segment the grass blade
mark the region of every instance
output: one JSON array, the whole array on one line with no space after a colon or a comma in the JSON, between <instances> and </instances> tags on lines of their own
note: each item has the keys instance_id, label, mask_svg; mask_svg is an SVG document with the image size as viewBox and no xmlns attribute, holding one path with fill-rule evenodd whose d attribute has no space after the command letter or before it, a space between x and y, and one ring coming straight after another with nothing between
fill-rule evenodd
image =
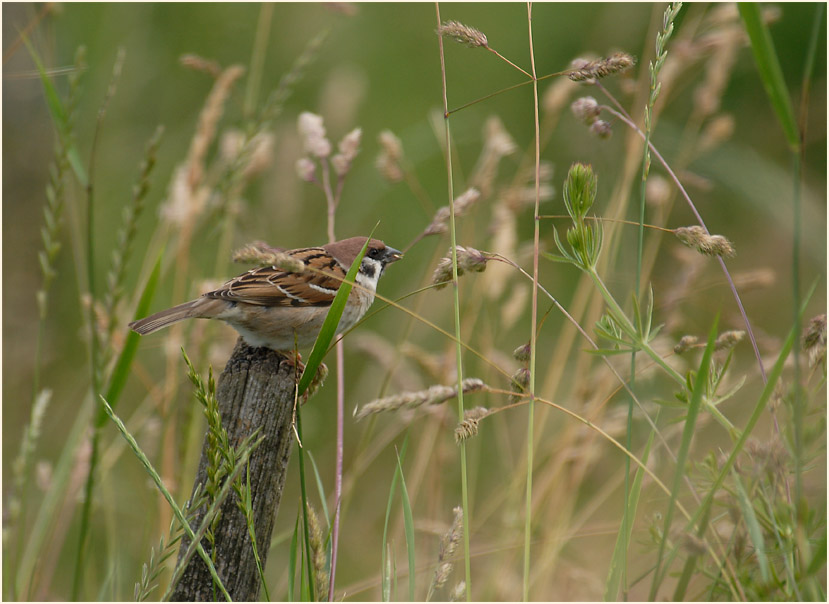
<instances>
[{"instance_id":1,"label":"grass blade","mask_svg":"<svg viewBox=\"0 0 829 604\"><path fill-rule=\"evenodd\" d=\"M738 3L739 11L745 25L762 82L789 144L793 150L800 150L800 139L796 120L783 74L769 30L763 21L759 4L755 3Z\"/></svg>"},{"instance_id":2,"label":"grass blade","mask_svg":"<svg viewBox=\"0 0 829 604\"><path fill-rule=\"evenodd\" d=\"M333 301L318 335L308 361L299 382L298 391L298 396L302 396L310 384L336 333L337 328L347 300L351 290L368 244L368 238L362 249L353 262L344 280L341 284Z\"/></svg>"},{"instance_id":3,"label":"grass blade","mask_svg":"<svg viewBox=\"0 0 829 604\"><path fill-rule=\"evenodd\" d=\"M137 349L140 338L139 334L129 330L124 346L116 362L105 397L113 407L116 405L130 372L131 365ZM139 299L134 315L134 320L147 315L160 277L163 254L163 250L159 255ZM107 417L106 411L101 408L96 423L98 427L102 426Z\"/></svg>"},{"instance_id":4,"label":"grass blade","mask_svg":"<svg viewBox=\"0 0 829 604\"><path fill-rule=\"evenodd\" d=\"M214 582L227 601L231 601L230 596L219 578L212 560L196 537L193 531L176 502L164 484L160 476L122 421L115 413L104 397L100 397L101 402L104 406L108 416L113 422L145 469L169 505L180 524L190 539L197 544L197 551L206 564Z\"/></svg>"},{"instance_id":5,"label":"grass blade","mask_svg":"<svg viewBox=\"0 0 829 604\"><path fill-rule=\"evenodd\" d=\"M768 380L746 425L706 496L691 519L686 527L686 532L691 532L697 526L696 533L699 537L703 536L707 527L709 514L714 498L744 447L773 394L777 383L782 373L785 362L791 352L795 342L800 335L796 328L792 328L789 333L783 345L775 363L768 375ZM679 602L684 599L687 581L680 581L672 599ZM808 303L817 286L816 280L805 297L800 309L799 315L801 319ZM686 562L683 572L683 578L696 563L697 557L692 555ZM677 551L675 548L669 557L669 561L676 555Z\"/></svg>"},{"instance_id":6,"label":"grass blade","mask_svg":"<svg viewBox=\"0 0 829 604\"><path fill-rule=\"evenodd\" d=\"M402 468L400 455L398 453L397 458L397 466L400 479L402 504L404 517L404 529L406 538L409 576L408 587L409 585L409 601L414 601L416 572L415 565L415 542L413 518L410 501L406 486Z\"/></svg>"},{"instance_id":7,"label":"grass blade","mask_svg":"<svg viewBox=\"0 0 829 604\"><path fill-rule=\"evenodd\" d=\"M769 564L762 529L760 526L751 501L743 485L738 473L732 467L732 475L735 481L737 498L748 532L749 536L754 547L754 552L758 562L762 579L764 583L768 583L770 579Z\"/></svg>"},{"instance_id":8,"label":"grass blade","mask_svg":"<svg viewBox=\"0 0 829 604\"><path fill-rule=\"evenodd\" d=\"M390 601L391 590L390 579L390 554L387 539L389 522L394 496L396 491L399 472L396 469L392 478L386 509L383 532L382 543L383 550L381 556L382 560L381 565L381 584L383 601ZM405 459L408 442L408 433L402 445L398 459Z\"/></svg>"},{"instance_id":9,"label":"grass blade","mask_svg":"<svg viewBox=\"0 0 829 604\"><path fill-rule=\"evenodd\" d=\"M666 564L666 571L660 574L665 546L670 530L671 522L680 488L685 475L685 468L692 438L694 434L696 421L700 408L708 379L714 347L714 343L717 337L718 317L715 317L708 337L708 341L694 381L692 396L689 402L679 451L677 455L676 468L669 504L665 516L664 527L649 597L650 601L655 599L663 577L667 572L670 564Z\"/></svg>"},{"instance_id":10,"label":"grass blade","mask_svg":"<svg viewBox=\"0 0 829 604\"><path fill-rule=\"evenodd\" d=\"M35 64L43 87L47 107L61 139L67 150L67 158L79 182L84 189L88 186L88 176L81 160L77 147L69 134L69 115L60 98L55 87L46 70L38 54L26 36L21 36Z\"/></svg>"},{"instance_id":11,"label":"grass blade","mask_svg":"<svg viewBox=\"0 0 829 604\"><path fill-rule=\"evenodd\" d=\"M309 459L311 463L322 507L327 526L330 527L331 525L324 487L322 481L318 468L318 467L312 454L309 450L308 453Z\"/></svg>"},{"instance_id":12,"label":"grass blade","mask_svg":"<svg viewBox=\"0 0 829 604\"><path fill-rule=\"evenodd\" d=\"M295 601L295 579L297 559L298 538L300 517L298 512L289 550L288 593L287 601L291 602Z\"/></svg>"},{"instance_id":13,"label":"grass blade","mask_svg":"<svg viewBox=\"0 0 829 604\"><path fill-rule=\"evenodd\" d=\"M627 503L627 513L629 520L626 526L620 527L610 565L610 569L606 585L604 597L605 601L616 601L622 584L626 550L631 538L644 476L644 472L641 467L637 467L637 471L630 487ZM655 431L651 431L642 458L642 463L647 463L655 435ZM658 424L658 414L654 421Z\"/></svg>"}]
</instances>

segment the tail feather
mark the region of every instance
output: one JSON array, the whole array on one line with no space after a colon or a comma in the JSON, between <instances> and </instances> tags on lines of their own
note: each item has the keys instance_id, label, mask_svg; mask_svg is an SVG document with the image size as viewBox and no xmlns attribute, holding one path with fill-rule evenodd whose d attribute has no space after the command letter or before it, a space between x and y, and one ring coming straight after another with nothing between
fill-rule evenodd
<instances>
[{"instance_id":1,"label":"tail feather","mask_svg":"<svg viewBox=\"0 0 829 604\"><path fill-rule=\"evenodd\" d=\"M196 299L156 313L148 317L130 323L129 326L132 330L142 335L149 334L182 320L202 316L199 308L199 304L203 299Z\"/></svg>"}]
</instances>

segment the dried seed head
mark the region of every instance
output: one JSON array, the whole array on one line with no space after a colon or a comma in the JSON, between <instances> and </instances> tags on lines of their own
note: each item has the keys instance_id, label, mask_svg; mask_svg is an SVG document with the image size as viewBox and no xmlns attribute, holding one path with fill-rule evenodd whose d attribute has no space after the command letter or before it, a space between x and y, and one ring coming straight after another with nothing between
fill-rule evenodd
<instances>
[{"instance_id":1,"label":"dried seed head","mask_svg":"<svg viewBox=\"0 0 829 604\"><path fill-rule=\"evenodd\" d=\"M529 343L517 347L513 352L513 356L518 362L525 363L529 362L531 354L531 348Z\"/></svg>"},{"instance_id":2,"label":"dried seed head","mask_svg":"<svg viewBox=\"0 0 829 604\"><path fill-rule=\"evenodd\" d=\"M488 47L487 37L480 31L472 27L467 26L456 21L448 21L439 26L437 33L443 37L448 37L459 43L472 47Z\"/></svg>"},{"instance_id":3,"label":"dried seed head","mask_svg":"<svg viewBox=\"0 0 829 604\"><path fill-rule=\"evenodd\" d=\"M483 272L490 258L484 253L474 248L461 246L456 246L457 262L457 273L459 278L465 271L476 272ZM433 274L432 284L436 286L436 289L440 289L452 281L452 251L450 247L448 255L440 260Z\"/></svg>"},{"instance_id":4,"label":"dried seed head","mask_svg":"<svg viewBox=\"0 0 829 604\"><path fill-rule=\"evenodd\" d=\"M457 444L463 441L477 435L480 420L490 414L491 410L485 407L480 406L464 411L464 418L455 429L455 440Z\"/></svg>"},{"instance_id":5,"label":"dried seed head","mask_svg":"<svg viewBox=\"0 0 829 604\"><path fill-rule=\"evenodd\" d=\"M316 182L316 165L309 157L304 157L297 160L296 167L297 174L301 180L311 183Z\"/></svg>"},{"instance_id":6,"label":"dried seed head","mask_svg":"<svg viewBox=\"0 0 829 604\"><path fill-rule=\"evenodd\" d=\"M736 253L732 243L726 237L719 235L711 235L706 232L704 228L698 225L694 225L687 227L680 227L674 230L675 235L687 246L695 249L702 254L712 256L734 257Z\"/></svg>"},{"instance_id":7,"label":"dried seed head","mask_svg":"<svg viewBox=\"0 0 829 604\"><path fill-rule=\"evenodd\" d=\"M302 112L298 119L298 130L303 139L305 151L318 158L324 158L329 156L332 149L331 144L326 137L326 131L321 116L308 112Z\"/></svg>"},{"instance_id":8,"label":"dried seed head","mask_svg":"<svg viewBox=\"0 0 829 604\"><path fill-rule=\"evenodd\" d=\"M448 231L448 225L451 211L449 206L443 206L437 210L430 225L424 230L424 236L444 233ZM455 218L462 216L480 199L481 195L477 188L471 187L454 200Z\"/></svg>"},{"instance_id":9,"label":"dried seed head","mask_svg":"<svg viewBox=\"0 0 829 604\"><path fill-rule=\"evenodd\" d=\"M677 354L682 354L688 350L698 342L697 336L691 335L684 335L680 340L674 347L674 352Z\"/></svg>"},{"instance_id":10,"label":"dried seed head","mask_svg":"<svg viewBox=\"0 0 829 604\"><path fill-rule=\"evenodd\" d=\"M458 444L477 435L478 433L478 426L479 420L474 418L470 419L466 419L459 423L454 432L455 438L455 442Z\"/></svg>"},{"instance_id":11,"label":"dried seed head","mask_svg":"<svg viewBox=\"0 0 829 604\"><path fill-rule=\"evenodd\" d=\"M454 518L451 526L441 539L438 560L438 565L429 592L438 589L444 585L453 567L453 563L450 560L454 555L463 537L463 509L459 506L454 508Z\"/></svg>"},{"instance_id":12,"label":"dried seed head","mask_svg":"<svg viewBox=\"0 0 829 604\"><path fill-rule=\"evenodd\" d=\"M292 273L302 273L305 269L305 265L302 261L295 257L273 248L262 242L254 242L243 247L233 252L233 262L255 264L262 266L271 266L276 269Z\"/></svg>"},{"instance_id":13,"label":"dried seed head","mask_svg":"<svg viewBox=\"0 0 829 604\"><path fill-rule=\"evenodd\" d=\"M594 97L590 96L577 98L571 105L571 110L574 116L586 125L591 125L598 117L601 111L598 103Z\"/></svg>"},{"instance_id":14,"label":"dried seed head","mask_svg":"<svg viewBox=\"0 0 829 604\"><path fill-rule=\"evenodd\" d=\"M462 579L455 587L450 595L450 602L456 602L465 600L466 590L466 583Z\"/></svg>"},{"instance_id":15,"label":"dried seed head","mask_svg":"<svg viewBox=\"0 0 829 604\"><path fill-rule=\"evenodd\" d=\"M741 330L732 330L721 333L715 341L715 350L731 349L738 343L744 339L746 332Z\"/></svg>"},{"instance_id":16,"label":"dried seed head","mask_svg":"<svg viewBox=\"0 0 829 604\"><path fill-rule=\"evenodd\" d=\"M378 136L378 140L385 153L393 159L396 160L402 158L403 153L402 144L399 138L394 133L389 130L382 130Z\"/></svg>"},{"instance_id":17,"label":"dried seed head","mask_svg":"<svg viewBox=\"0 0 829 604\"><path fill-rule=\"evenodd\" d=\"M457 387L434 385L426 390L411 392L407 392L374 400L355 411L355 419L359 420L369 415L386 411L397 410L403 408L414 408L426 405L434 405L442 403L457 396ZM463 394L479 391L485 388L484 382L476 378L465 378L462 383Z\"/></svg>"},{"instance_id":18,"label":"dried seed head","mask_svg":"<svg viewBox=\"0 0 829 604\"><path fill-rule=\"evenodd\" d=\"M530 381L530 373L529 369L525 367L521 367L513 374L512 379L513 384L517 387L519 391L524 392L529 385Z\"/></svg>"},{"instance_id":19,"label":"dried seed head","mask_svg":"<svg viewBox=\"0 0 829 604\"><path fill-rule=\"evenodd\" d=\"M826 314L821 314L812 318L804 330L803 339L804 350L808 353L810 366L814 367L820 364L825 368L826 360L826 349L827 333Z\"/></svg>"},{"instance_id":20,"label":"dried seed head","mask_svg":"<svg viewBox=\"0 0 829 604\"><path fill-rule=\"evenodd\" d=\"M571 64L572 71L568 74L569 80L580 82L602 78L612 74L624 72L635 64L633 57L625 53L618 52L606 58L592 61L588 61L584 59L576 59Z\"/></svg>"},{"instance_id":21,"label":"dried seed head","mask_svg":"<svg viewBox=\"0 0 829 604\"><path fill-rule=\"evenodd\" d=\"M591 133L592 133L603 139L608 139L612 134L612 130L611 125L609 122L602 120L597 120L592 123L589 129Z\"/></svg>"},{"instance_id":22,"label":"dried seed head","mask_svg":"<svg viewBox=\"0 0 829 604\"><path fill-rule=\"evenodd\" d=\"M356 128L345 136L338 144L339 153L332 157L331 161L337 176L342 177L349 171L351 164L358 154L361 137L361 128Z\"/></svg>"},{"instance_id":23,"label":"dried seed head","mask_svg":"<svg viewBox=\"0 0 829 604\"><path fill-rule=\"evenodd\" d=\"M327 549L325 546L322 529L320 523L313 506L308 503L307 510L309 541L313 568L313 572L317 593L321 600L328 592L329 573L326 571L327 555Z\"/></svg>"},{"instance_id":24,"label":"dried seed head","mask_svg":"<svg viewBox=\"0 0 829 604\"><path fill-rule=\"evenodd\" d=\"M402 180L404 176L403 171L399 162L403 155L401 140L388 130L383 130L377 138L382 149L376 160L376 167L383 177L390 182L398 182Z\"/></svg>"}]
</instances>

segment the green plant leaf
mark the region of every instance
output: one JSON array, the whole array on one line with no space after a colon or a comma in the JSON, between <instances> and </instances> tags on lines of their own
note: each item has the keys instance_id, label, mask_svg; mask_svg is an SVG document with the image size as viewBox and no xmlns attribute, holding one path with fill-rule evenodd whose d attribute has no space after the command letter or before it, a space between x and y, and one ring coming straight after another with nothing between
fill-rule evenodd
<instances>
[{"instance_id":1,"label":"green plant leaf","mask_svg":"<svg viewBox=\"0 0 829 604\"><path fill-rule=\"evenodd\" d=\"M738 3L739 11L745 25L762 82L786 137L792 150L798 151L800 147L800 139L796 120L783 74L770 33L762 18L760 4L753 3Z\"/></svg>"},{"instance_id":2,"label":"green plant leaf","mask_svg":"<svg viewBox=\"0 0 829 604\"><path fill-rule=\"evenodd\" d=\"M677 459L670 499L664 520L664 526L651 587L649 599L655 600L660 585L669 568L669 564L665 564L665 571L660 573L665 546L670 533L671 523L681 485L685 475L685 467L692 439L695 431L697 418L704 398L705 388L708 379L715 342L717 335L718 317L716 315L709 333L708 341L697 371L687 412Z\"/></svg>"},{"instance_id":3,"label":"green plant leaf","mask_svg":"<svg viewBox=\"0 0 829 604\"><path fill-rule=\"evenodd\" d=\"M762 579L764 583L768 583L770 579L769 564L762 529L759 524L754 508L738 473L732 468L732 476L735 481L737 498L748 532L750 538L754 547L754 552L759 566Z\"/></svg>"},{"instance_id":4,"label":"green plant leaf","mask_svg":"<svg viewBox=\"0 0 829 604\"><path fill-rule=\"evenodd\" d=\"M370 238L373 233L373 229L362 249L353 262L344 280L340 285L315 342L307 364L300 379L298 387L298 396L302 396L310 384L336 333L337 328L347 300L350 293Z\"/></svg>"},{"instance_id":5,"label":"green plant leaf","mask_svg":"<svg viewBox=\"0 0 829 604\"><path fill-rule=\"evenodd\" d=\"M162 481L160 476L121 420L115 413L104 397L100 397L107 414L128 444L170 506L175 516L189 538L197 544L197 551L206 564L214 582L227 601L233 601L219 578L212 560L196 537L193 531L176 502Z\"/></svg>"},{"instance_id":6,"label":"green plant leaf","mask_svg":"<svg viewBox=\"0 0 829 604\"><path fill-rule=\"evenodd\" d=\"M66 147L67 158L81 186L85 188L88 186L88 178L76 146L69 135L69 117L51 79L47 73L37 52L25 35L20 34L36 66L43 87L47 107L63 143Z\"/></svg>"},{"instance_id":7,"label":"green plant leaf","mask_svg":"<svg viewBox=\"0 0 829 604\"><path fill-rule=\"evenodd\" d=\"M644 472L641 466L638 466L629 494L627 502L627 511L630 520L625 534L625 527L621 526L618 534L610 564L610 569L606 583L604 597L605 601L617 601L623 577L624 561L626 550L631 538L644 476ZM642 456L642 464L647 463L655 435L655 431L651 431ZM658 415L654 422L658 424Z\"/></svg>"},{"instance_id":8,"label":"green plant leaf","mask_svg":"<svg viewBox=\"0 0 829 604\"><path fill-rule=\"evenodd\" d=\"M140 338L139 334L129 330L124 346L115 364L105 397L112 407L116 405L130 373L131 366L135 356ZM147 315L160 277L163 254L163 249L159 255L140 297L134 315L134 320ZM106 410L99 408L98 416L96 422L97 427L102 427L107 418Z\"/></svg>"},{"instance_id":9,"label":"green plant leaf","mask_svg":"<svg viewBox=\"0 0 829 604\"><path fill-rule=\"evenodd\" d=\"M413 517L408 493L402 468L400 455L398 453L397 458L397 464L401 488L401 495L404 518L404 530L406 538L409 576L408 587L409 585L409 601L414 601L416 572L415 563L415 541Z\"/></svg>"},{"instance_id":10,"label":"green plant leaf","mask_svg":"<svg viewBox=\"0 0 829 604\"><path fill-rule=\"evenodd\" d=\"M383 533L382 544L383 549L381 555L382 562L381 567L381 584L383 601L390 601L391 588L389 572L390 564L387 539L390 516L395 492L396 492L399 470L396 469L393 475L391 483L387 502ZM408 435L407 433L397 459L405 459L408 442Z\"/></svg>"}]
</instances>

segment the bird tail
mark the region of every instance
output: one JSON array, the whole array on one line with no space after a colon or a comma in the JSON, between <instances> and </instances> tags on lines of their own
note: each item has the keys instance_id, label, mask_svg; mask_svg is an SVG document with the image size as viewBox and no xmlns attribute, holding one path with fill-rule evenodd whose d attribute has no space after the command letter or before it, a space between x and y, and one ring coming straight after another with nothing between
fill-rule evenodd
<instances>
[{"instance_id":1,"label":"bird tail","mask_svg":"<svg viewBox=\"0 0 829 604\"><path fill-rule=\"evenodd\" d=\"M142 335L149 334L166 327L172 324L185 319L204 316L200 306L203 299L199 298L156 313L148 317L130 323L129 326L133 331Z\"/></svg>"}]
</instances>

